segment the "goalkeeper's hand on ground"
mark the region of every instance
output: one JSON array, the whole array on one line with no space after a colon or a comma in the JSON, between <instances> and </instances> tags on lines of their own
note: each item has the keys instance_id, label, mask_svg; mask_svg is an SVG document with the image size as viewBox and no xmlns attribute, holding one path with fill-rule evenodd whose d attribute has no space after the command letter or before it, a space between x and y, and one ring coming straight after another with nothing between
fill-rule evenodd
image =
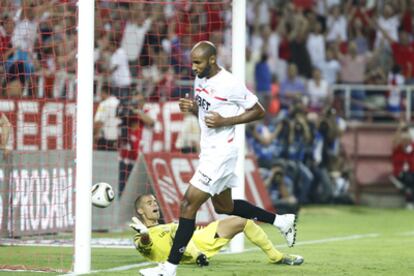
<instances>
[{"instance_id":1,"label":"goalkeeper's hand on ground","mask_svg":"<svg viewBox=\"0 0 414 276\"><path fill-rule=\"evenodd\" d=\"M206 266L210 265L209 264L209 262L207 256L205 254L201 253L202 254L199 254L196 260L196 264L201 267Z\"/></svg>"},{"instance_id":2,"label":"goalkeeper's hand on ground","mask_svg":"<svg viewBox=\"0 0 414 276\"><path fill-rule=\"evenodd\" d=\"M148 232L148 228L136 217L132 217L132 223L130 223L130 227L140 234L147 234Z\"/></svg>"}]
</instances>

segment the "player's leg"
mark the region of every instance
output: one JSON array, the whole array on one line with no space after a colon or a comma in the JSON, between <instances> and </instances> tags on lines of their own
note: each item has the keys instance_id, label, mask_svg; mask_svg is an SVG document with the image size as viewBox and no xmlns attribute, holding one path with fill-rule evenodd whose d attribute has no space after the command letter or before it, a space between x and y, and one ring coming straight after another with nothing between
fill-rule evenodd
<instances>
[{"instance_id":1,"label":"player's leg","mask_svg":"<svg viewBox=\"0 0 414 276\"><path fill-rule=\"evenodd\" d=\"M297 217L293 214L281 215L277 215L267 211L252 204L245 200L233 200L231 194L231 189L227 189L219 194L212 197L213 205L217 213L224 214L233 215L249 219L252 219L271 224L275 225L281 232L284 236L287 242L290 247L294 245L296 235L295 222Z\"/></svg>"},{"instance_id":2,"label":"player's leg","mask_svg":"<svg viewBox=\"0 0 414 276\"><path fill-rule=\"evenodd\" d=\"M176 275L176 268L182 258L186 247L190 240L195 230L195 220L196 214L201 205L210 197L210 194L206 193L191 185L190 184L181 203L179 223L168 259L166 263L161 264L157 267L140 270L140 274L145 276L148 275Z\"/></svg>"},{"instance_id":3,"label":"player's leg","mask_svg":"<svg viewBox=\"0 0 414 276\"><path fill-rule=\"evenodd\" d=\"M243 232L250 241L257 246L262 249L272 263L278 262L283 258L283 254L276 249L271 242L266 234L261 227L260 227L251 220L235 216L231 216L219 221L217 229L217 235L222 238L231 239L237 234Z\"/></svg>"},{"instance_id":4,"label":"player's leg","mask_svg":"<svg viewBox=\"0 0 414 276\"><path fill-rule=\"evenodd\" d=\"M298 265L303 264L303 257L296 255L284 254L277 250L269 239L267 235L260 226L259 226L251 220L235 216L231 216L219 221L216 232L219 238L231 239L237 234L243 232L250 242L259 247L266 255L271 263L279 264Z\"/></svg>"},{"instance_id":5,"label":"player's leg","mask_svg":"<svg viewBox=\"0 0 414 276\"><path fill-rule=\"evenodd\" d=\"M180 213L179 224L169 256L168 261L169 263L177 265L180 261L185 250L185 248L192 236L195 228L195 220L196 214L201 205L210 197L210 194L204 192L200 190L192 185L189 185L187 190L181 203L181 208Z\"/></svg>"},{"instance_id":6,"label":"player's leg","mask_svg":"<svg viewBox=\"0 0 414 276\"><path fill-rule=\"evenodd\" d=\"M243 200L232 200L231 189L226 189L221 193L212 197L212 201L216 212L220 214L226 214L238 216L249 219L255 219L259 221L264 222L271 224L275 221L276 215L256 206L253 205L247 201Z\"/></svg>"},{"instance_id":7,"label":"player's leg","mask_svg":"<svg viewBox=\"0 0 414 276\"><path fill-rule=\"evenodd\" d=\"M240 233L242 233L246 225L247 219L235 216L230 216L220 220L219 221L217 227L216 234L218 237L227 239L231 240L234 236Z\"/></svg>"}]
</instances>

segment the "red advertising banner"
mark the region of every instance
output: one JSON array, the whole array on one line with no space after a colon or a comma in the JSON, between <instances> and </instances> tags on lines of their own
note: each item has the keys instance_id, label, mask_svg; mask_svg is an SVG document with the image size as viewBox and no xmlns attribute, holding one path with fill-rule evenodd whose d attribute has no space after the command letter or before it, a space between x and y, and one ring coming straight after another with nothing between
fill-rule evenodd
<instances>
[{"instance_id":1,"label":"red advertising banner","mask_svg":"<svg viewBox=\"0 0 414 276\"><path fill-rule=\"evenodd\" d=\"M0 99L0 113L4 113L7 116L13 127L9 140L9 147L15 150L33 151L40 150L51 150L74 149L76 118L76 103L59 100L48 101L40 100L14 100ZM141 147L143 152L163 152L175 151L175 142L183 120L183 116L179 109L177 102L166 102L164 103L147 103L145 107L149 111L149 115L154 119L156 125L152 128L144 128Z\"/></svg>"},{"instance_id":2,"label":"red advertising banner","mask_svg":"<svg viewBox=\"0 0 414 276\"><path fill-rule=\"evenodd\" d=\"M198 156L193 154L169 153L148 153L143 155L147 166L148 173L151 179L152 185L157 197L163 213L165 222L170 222L178 219L180 202L191 178L194 173L198 163ZM245 188L247 201L273 212L273 207L263 182L259 174L258 168L252 156L248 156L245 160ZM202 224L206 224L218 218L210 200L199 210L197 217L197 223Z\"/></svg>"}]
</instances>

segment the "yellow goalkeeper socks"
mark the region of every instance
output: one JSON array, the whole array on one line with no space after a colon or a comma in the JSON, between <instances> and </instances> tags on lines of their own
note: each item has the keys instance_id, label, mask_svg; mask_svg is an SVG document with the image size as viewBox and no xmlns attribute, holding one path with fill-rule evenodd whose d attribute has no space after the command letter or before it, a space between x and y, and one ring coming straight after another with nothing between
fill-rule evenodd
<instances>
[{"instance_id":1,"label":"yellow goalkeeper socks","mask_svg":"<svg viewBox=\"0 0 414 276\"><path fill-rule=\"evenodd\" d=\"M269 260L273 263L277 262L281 260L283 256L283 254L275 248L262 228L260 227L255 223L251 220L247 220L247 222L244 229L244 233L249 240L254 244L262 249L264 253L268 256Z\"/></svg>"}]
</instances>

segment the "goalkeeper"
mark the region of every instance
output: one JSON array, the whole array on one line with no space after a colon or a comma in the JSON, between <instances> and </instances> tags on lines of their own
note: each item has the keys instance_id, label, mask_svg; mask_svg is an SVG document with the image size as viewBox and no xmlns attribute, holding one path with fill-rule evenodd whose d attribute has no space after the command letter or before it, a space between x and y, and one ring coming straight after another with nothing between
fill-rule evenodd
<instances>
[{"instance_id":1,"label":"goalkeeper","mask_svg":"<svg viewBox=\"0 0 414 276\"><path fill-rule=\"evenodd\" d=\"M281 253L275 248L263 230L251 220L246 219L234 216L229 216L224 219L212 222L205 227L200 227L196 229L193 236L185 250L181 263L195 263L201 266L205 266L209 264L208 259L215 255L237 234L243 232L248 239L254 244L263 250L270 262L276 264L299 265L303 263L304 259L300 256ZM134 243L137 249L145 258L155 262L163 262L167 260L178 225L177 223L159 224L160 212L156 198L151 194L145 194L137 197L135 204L135 209L138 217L133 217L130 225L137 233L134 238Z\"/></svg>"}]
</instances>

